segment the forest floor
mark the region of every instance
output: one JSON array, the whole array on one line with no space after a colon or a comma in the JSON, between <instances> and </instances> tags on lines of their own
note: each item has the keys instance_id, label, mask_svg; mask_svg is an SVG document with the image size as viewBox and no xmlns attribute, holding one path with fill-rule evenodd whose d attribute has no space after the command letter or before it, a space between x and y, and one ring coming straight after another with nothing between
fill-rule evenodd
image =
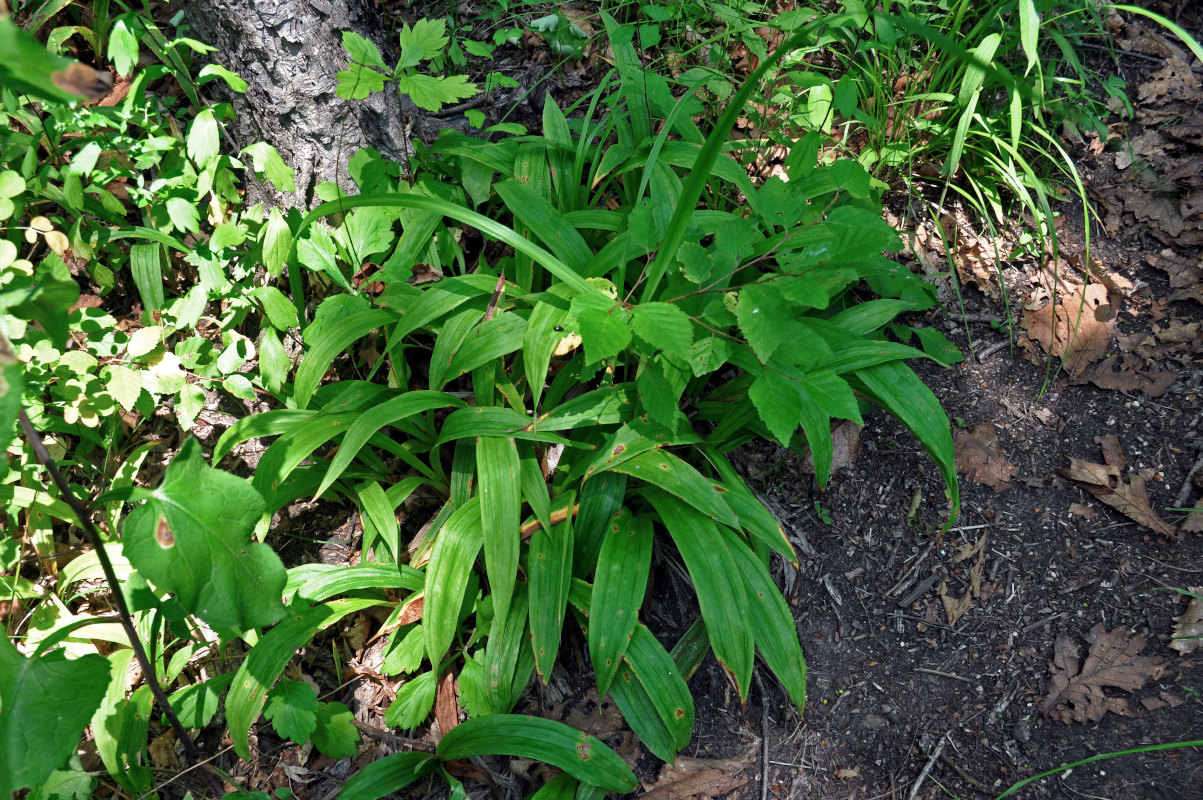
<instances>
[{"instance_id":1,"label":"forest floor","mask_svg":"<svg viewBox=\"0 0 1203 800\"><path fill-rule=\"evenodd\" d=\"M1058 254L1015 255L1014 241L990 242L952 207L940 221L959 243L953 254L961 290L942 311L909 322L939 325L967 356L953 368L916 365L955 425L963 510L950 530L939 532L950 511L938 470L911 435L883 414L837 431L843 458L830 484L821 492L797 455L768 444L744 447L738 463L794 541L801 564L777 572L794 610L809 667L807 706L801 716L766 672L742 706L712 656L691 680L698 717L695 739L674 768L656 762L620 726L608 701L599 702L577 641L547 687L537 686L516 712L553 716L601 737L632 762L649 798L734 798L993 798L1026 776L1093 756L1155 744L1203 740L1203 654L1190 639L1171 647L1173 632L1203 632L1203 603L1172 589L1203 588L1203 515L1172 511L1203 502L1203 93L1203 74L1183 50L1134 22L1119 32L1120 69L1134 95L1135 117L1112 125L1110 137L1071 142L1097 215L1088 249L1081 205L1064 204ZM1027 798L1198 798L1203 784L1203 746L1100 760L1029 784L1016 795ZM407 741L377 734L351 766L307 762L290 746L252 768L249 788L267 790L299 777L308 797L324 797L367 760ZM947 262L929 215L901 193L886 203L917 267ZM494 797L522 796L541 781L535 765L516 761L466 767L469 788L491 786ZM354 708L364 731L378 730L389 699L365 681L338 698ZM344 524L337 540L312 545L333 561L355 527L329 509L291 528L298 536ZM673 591L658 592L645 621L671 643L684 622ZM654 579L672 588L680 583L668 557L659 562ZM588 78L569 75L556 91L587 90ZM1199 36L1203 21L1197 11L1179 21ZM1073 352L1065 347L1083 307ZM407 797L440 791L421 783ZM996 264L995 247L1012 257Z\"/></svg>"}]
</instances>

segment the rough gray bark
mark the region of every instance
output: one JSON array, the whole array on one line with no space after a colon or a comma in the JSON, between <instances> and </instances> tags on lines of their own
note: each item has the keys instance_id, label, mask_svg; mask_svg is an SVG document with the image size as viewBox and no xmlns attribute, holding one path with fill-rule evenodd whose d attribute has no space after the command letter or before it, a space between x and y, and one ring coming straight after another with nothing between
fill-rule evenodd
<instances>
[{"instance_id":1,"label":"rough gray bark","mask_svg":"<svg viewBox=\"0 0 1203 800\"><path fill-rule=\"evenodd\" d=\"M346 67L346 55L341 44L342 31L353 30L379 46L387 63L395 63L395 50L384 40L382 22L371 0L182 0L191 36L219 48L209 58L239 74L249 84L245 94L228 96L238 114L232 129L239 147L261 140L272 144L296 171L296 195L282 195L269 186L255 186L247 200L275 205L309 207L313 204L312 189L318 182L333 180L350 193L356 192L345 165L360 147L371 146L387 157L404 164L408 145L401 104L392 85L365 100L346 100L336 95L336 72Z\"/></svg>"}]
</instances>

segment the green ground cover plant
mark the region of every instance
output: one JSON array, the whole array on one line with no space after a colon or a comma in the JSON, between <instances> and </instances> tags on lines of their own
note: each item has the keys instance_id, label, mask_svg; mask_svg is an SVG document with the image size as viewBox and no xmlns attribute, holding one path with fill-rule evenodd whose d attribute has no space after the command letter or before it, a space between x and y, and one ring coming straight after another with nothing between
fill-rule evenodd
<instances>
[{"instance_id":1,"label":"green ground cover plant","mask_svg":"<svg viewBox=\"0 0 1203 800\"><path fill-rule=\"evenodd\" d=\"M50 48L0 18L0 38L33 55L14 64L0 99L0 442L7 450L0 487L6 531L0 550L1 598L32 609L0 642L0 796L28 786L37 799L92 792L95 782L72 755L87 724L110 779L131 796L155 792L146 746L152 717L165 713L194 764L199 755L190 734L222 718L237 755L248 759L256 723L335 758L355 754L360 735L347 707L284 675L295 654L336 623L365 609L384 609L389 637L382 672L406 678L384 721L407 730L427 724L441 678L454 675L468 719L445 733L435 752L402 753L375 762L345 785L343 798L378 797L434 772L458 787L444 762L486 753L537 758L564 769L547 794L629 792L635 776L605 744L559 723L512 714L532 680L548 681L566 636L583 636L600 695L609 693L649 751L669 762L691 739L695 714L687 679L710 651L746 699L757 656L803 709L807 669L792 616L768 569L773 554L796 562L789 539L727 458L734 448L760 437L812 455L820 484L830 477L833 423L881 407L913 431L947 482L949 520L959 505L948 419L907 360L955 363L960 353L934 328L911 326L903 315L935 305L933 288L886 256L900 244L882 218L877 162L828 157L824 124L791 141L783 178L753 184L728 139L749 102L765 99L781 64L817 48L844 19L791 17L787 39L740 82L728 75L729 98L712 125L705 122L717 72L685 72L675 83L640 60L652 30L600 17L615 64L596 90L566 109L547 99L539 129L480 139L449 130L402 168L365 149L348 160L358 195L324 184L310 213L243 206L238 188L247 170L289 192L293 174L266 143L232 153L221 132L231 108L202 105L195 87L214 78L240 89L238 76L190 61L207 47L186 38L169 39L141 14L63 18L47 4L29 28L48 34ZM455 45L442 21L420 21L399 30L400 61L390 67L367 42L349 35L340 91L350 98L397 89L428 110L461 100L475 89L461 76L439 74ZM357 565L285 564L269 542L272 515L308 497L349 502L365 526ZM156 447L139 434L139 423L167 407L186 433L214 392L273 405L228 427L208 458L187 438L152 486L138 477ZM159 61L139 71L125 100L113 107L80 107L52 79L71 65L50 53L75 36L128 72L144 47ZM681 559L700 613L671 649L640 620L654 551ZM250 480L220 468L234 447L252 438L270 441ZM82 285L96 298L137 298L120 316L81 298ZM421 532L397 523L402 507L430 513ZM370 293L354 279L365 262L381 264ZM86 551L56 572L45 564L86 541ZM150 87L175 80L190 110ZM282 340L293 334L303 343L295 364ZM190 664L220 664L195 680ZM135 667L144 683L127 691Z\"/></svg>"}]
</instances>

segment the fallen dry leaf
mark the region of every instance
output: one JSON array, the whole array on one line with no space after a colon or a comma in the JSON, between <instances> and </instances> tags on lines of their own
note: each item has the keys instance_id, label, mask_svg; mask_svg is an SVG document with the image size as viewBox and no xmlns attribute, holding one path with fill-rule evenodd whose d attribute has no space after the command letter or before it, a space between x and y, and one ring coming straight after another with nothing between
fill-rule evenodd
<instances>
[{"instance_id":1,"label":"fallen dry leaf","mask_svg":"<svg viewBox=\"0 0 1203 800\"><path fill-rule=\"evenodd\" d=\"M1169 647L1183 654L1189 653L1203 646L1203 638L1188 638L1192 637L1203 637L1203 586L1193 586L1188 589L1193 594L1183 614L1175 618L1175 624L1172 635L1172 640Z\"/></svg>"},{"instance_id":2,"label":"fallen dry leaf","mask_svg":"<svg viewBox=\"0 0 1203 800\"><path fill-rule=\"evenodd\" d=\"M1186 520L1180 527L1180 531L1185 532L1203 533L1203 496L1196 503L1194 512L1189 514Z\"/></svg>"},{"instance_id":3,"label":"fallen dry leaf","mask_svg":"<svg viewBox=\"0 0 1203 800\"><path fill-rule=\"evenodd\" d=\"M1096 516L1096 512L1092 507L1077 503L1070 503L1069 512L1084 519L1092 519Z\"/></svg>"},{"instance_id":4,"label":"fallen dry leaf","mask_svg":"<svg viewBox=\"0 0 1203 800\"><path fill-rule=\"evenodd\" d=\"M966 474L967 479L975 483L991 486L997 493L1009 488L1011 479L1016 475L1017 470L1006 458L1002 452L995 427L992 422L982 422L966 430L958 428L954 430L955 463L957 470Z\"/></svg>"},{"instance_id":5,"label":"fallen dry leaf","mask_svg":"<svg viewBox=\"0 0 1203 800\"><path fill-rule=\"evenodd\" d=\"M962 597L956 597L948 593L948 580L942 581L939 592L950 627L955 627L957 623L972 607L973 599L981 596L981 583L985 561L985 546L988 534L984 534L974 543L968 543L960 547L951 562L955 564L976 556L976 560L970 571L969 580L969 588Z\"/></svg>"},{"instance_id":6,"label":"fallen dry leaf","mask_svg":"<svg viewBox=\"0 0 1203 800\"><path fill-rule=\"evenodd\" d=\"M1085 370L1087 366L1105 355L1115 323L1117 310L1102 283L1094 283L1059 293L1055 302L1038 308L1025 308L1022 324L1026 334L1019 338L1019 343L1032 359L1039 363L1041 359L1034 346L1038 342L1045 351L1063 359L1064 366L1071 377L1075 377Z\"/></svg>"},{"instance_id":7,"label":"fallen dry leaf","mask_svg":"<svg viewBox=\"0 0 1203 800\"><path fill-rule=\"evenodd\" d=\"M445 736L448 732L459 724L460 707L457 696L457 683L455 675L449 670L439 678L436 695L435 714L440 736Z\"/></svg>"},{"instance_id":8,"label":"fallen dry leaf","mask_svg":"<svg viewBox=\"0 0 1203 800\"><path fill-rule=\"evenodd\" d=\"M1135 716L1128 698L1107 695L1103 688L1108 687L1130 692L1140 689L1147 681L1160 673L1163 661L1160 657L1139 655L1146 642L1145 636L1138 634L1132 635L1120 627L1108 632L1102 622L1095 625L1085 637L1090 647L1085 663L1079 667L1079 649L1068 636L1059 636L1054 643L1054 656L1049 666L1051 675L1046 680L1045 689L1046 695L1039 705L1040 712L1068 724L1075 722L1099 722L1108 711L1125 716Z\"/></svg>"},{"instance_id":9,"label":"fallen dry leaf","mask_svg":"<svg viewBox=\"0 0 1203 800\"><path fill-rule=\"evenodd\" d=\"M850 767L848 768L838 768L835 772L836 777L846 781L860 776L860 768Z\"/></svg>"},{"instance_id":10,"label":"fallen dry leaf","mask_svg":"<svg viewBox=\"0 0 1203 800\"><path fill-rule=\"evenodd\" d=\"M1177 535L1177 530L1160 519L1150 506L1145 481L1139 474L1133 473L1125 477L1126 460L1116 436L1108 434L1094 439L1102 447L1106 465L1069 457L1070 466L1061 473L1104 502L1139 524L1167 536Z\"/></svg>"},{"instance_id":11,"label":"fallen dry leaf","mask_svg":"<svg viewBox=\"0 0 1203 800\"><path fill-rule=\"evenodd\" d=\"M1141 371L1146 362L1134 354L1129 353L1119 358L1106 358L1090 365L1078 375L1070 380L1071 384L1078 385L1091 383L1100 388L1119 391L1125 394L1140 391L1152 398L1161 397L1177 380L1177 373L1155 370Z\"/></svg>"},{"instance_id":12,"label":"fallen dry leaf","mask_svg":"<svg viewBox=\"0 0 1203 800\"><path fill-rule=\"evenodd\" d=\"M747 783L747 777L740 774L753 763L760 746L759 741L750 745L740 755L727 759L699 759L679 756L673 764L665 764L662 768L656 783L652 784L642 796L647 800L708 800L725 795L738 789Z\"/></svg>"},{"instance_id":13,"label":"fallen dry leaf","mask_svg":"<svg viewBox=\"0 0 1203 800\"><path fill-rule=\"evenodd\" d=\"M1163 249L1158 256L1150 256L1146 259L1150 265L1165 273L1169 280L1171 289L1176 290L1167 298L1168 302L1189 298L1203 304L1203 259L1187 259L1177 255L1173 250Z\"/></svg>"}]
</instances>

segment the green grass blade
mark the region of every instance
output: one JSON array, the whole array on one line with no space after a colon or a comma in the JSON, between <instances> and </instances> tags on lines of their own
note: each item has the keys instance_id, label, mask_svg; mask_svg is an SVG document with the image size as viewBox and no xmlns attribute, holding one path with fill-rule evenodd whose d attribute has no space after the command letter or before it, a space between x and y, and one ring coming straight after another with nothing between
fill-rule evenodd
<instances>
[{"instance_id":1,"label":"green grass blade","mask_svg":"<svg viewBox=\"0 0 1203 800\"><path fill-rule=\"evenodd\" d=\"M297 370L294 388L294 395L298 408L305 408L321 380L337 356L353 342L395 319L394 315L387 311L374 309L351 315L328 327L318 341L312 343L311 348Z\"/></svg>"},{"instance_id":2,"label":"green grass blade","mask_svg":"<svg viewBox=\"0 0 1203 800\"><path fill-rule=\"evenodd\" d=\"M483 543L479 501L474 497L454 511L438 533L427 569L426 592L423 613L423 634L428 658L432 664L440 664L456 635L460 610L474 563Z\"/></svg>"},{"instance_id":3,"label":"green grass blade","mask_svg":"<svg viewBox=\"0 0 1203 800\"><path fill-rule=\"evenodd\" d=\"M431 754L421 751L411 751L391 754L370 763L345 783L338 796L339 800L377 800L389 794L396 792L428 774L428 769L434 758Z\"/></svg>"},{"instance_id":4,"label":"green grass blade","mask_svg":"<svg viewBox=\"0 0 1203 800\"><path fill-rule=\"evenodd\" d=\"M576 272L580 272L594 255L580 234L551 203L524 183L511 179L496 184L494 188L514 217L533 232L555 255Z\"/></svg>"},{"instance_id":5,"label":"green grass blade","mask_svg":"<svg viewBox=\"0 0 1203 800\"><path fill-rule=\"evenodd\" d=\"M565 521L548 529L542 525L531 534L529 552L529 611L533 652L537 672L547 684L560 645L572 575L573 538L572 533L572 518L570 513ZM573 492L560 497L561 504L571 508L574 501Z\"/></svg>"},{"instance_id":6,"label":"green grass blade","mask_svg":"<svg viewBox=\"0 0 1203 800\"><path fill-rule=\"evenodd\" d=\"M504 619L508 612L518 567L520 543L521 472L519 458L514 439L484 436L477 439L476 462L479 483L480 515L486 571L489 580L496 618Z\"/></svg>"},{"instance_id":7,"label":"green grass blade","mask_svg":"<svg viewBox=\"0 0 1203 800\"><path fill-rule=\"evenodd\" d=\"M660 451L648 451L615 466L614 470L642 480L649 485L664 489L687 503L691 508L717 522L733 527L739 527L739 520L714 485L693 467L673 454Z\"/></svg>"},{"instance_id":8,"label":"green grass blade","mask_svg":"<svg viewBox=\"0 0 1203 800\"><path fill-rule=\"evenodd\" d=\"M657 489L644 489L643 494L655 508L682 556L694 584L702 614L716 658L728 673L742 698L746 699L751 677L754 641L747 614L749 608L743 576L731 569L732 558L727 543L727 539L708 515L668 493Z\"/></svg>"},{"instance_id":9,"label":"green grass blade","mask_svg":"<svg viewBox=\"0 0 1203 800\"><path fill-rule=\"evenodd\" d=\"M619 756L599 740L553 720L517 715L495 715L470 719L447 732L439 744L435 754L444 761L469 758L484 755L507 755L538 760L555 766L584 783L595 785L612 792L627 793L638 787L635 776Z\"/></svg>"},{"instance_id":10,"label":"green grass blade","mask_svg":"<svg viewBox=\"0 0 1203 800\"><path fill-rule=\"evenodd\" d=\"M688 686L678 670L671 656L646 626L640 623L635 629L624 657L642 684L657 714L671 735L675 751L684 748L692 738L695 712L693 699Z\"/></svg>"},{"instance_id":11,"label":"green grass blade","mask_svg":"<svg viewBox=\"0 0 1203 800\"><path fill-rule=\"evenodd\" d=\"M639 611L643 605L651 563L653 536L652 527L648 519L634 520L631 511L624 509L607 524L598 555L594 581L588 637L590 659L595 671L599 696L605 696L621 663L638 620Z\"/></svg>"},{"instance_id":12,"label":"green grass blade","mask_svg":"<svg viewBox=\"0 0 1203 800\"><path fill-rule=\"evenodd\" d=\"M236 675L227 696L225 705L228 729L235 751L245 760L250 760L249 733L251 725L260 716L267 699L267 692L275 683L287 664L299 649L309 644L315 635L349 614L379 604L380 601L369 599L342 599L308 608L292 608L283 620L263 636L250 651Z\"/></svg>"},{"instance_id":13,"label":"green grass blade","mask_svg":"<svg viewBox=\"0 0 1203 800\"><path fill-rule=\"evenodd\" d=\"M305 564L290 569L283 594L285 598L291 598L294 594L311 603L321 603L337 594L372 588L397 588L420 592L425 582L425 574L407 565L365 563L349 567L330 564Z\"/></svg>"}]
</instances>

